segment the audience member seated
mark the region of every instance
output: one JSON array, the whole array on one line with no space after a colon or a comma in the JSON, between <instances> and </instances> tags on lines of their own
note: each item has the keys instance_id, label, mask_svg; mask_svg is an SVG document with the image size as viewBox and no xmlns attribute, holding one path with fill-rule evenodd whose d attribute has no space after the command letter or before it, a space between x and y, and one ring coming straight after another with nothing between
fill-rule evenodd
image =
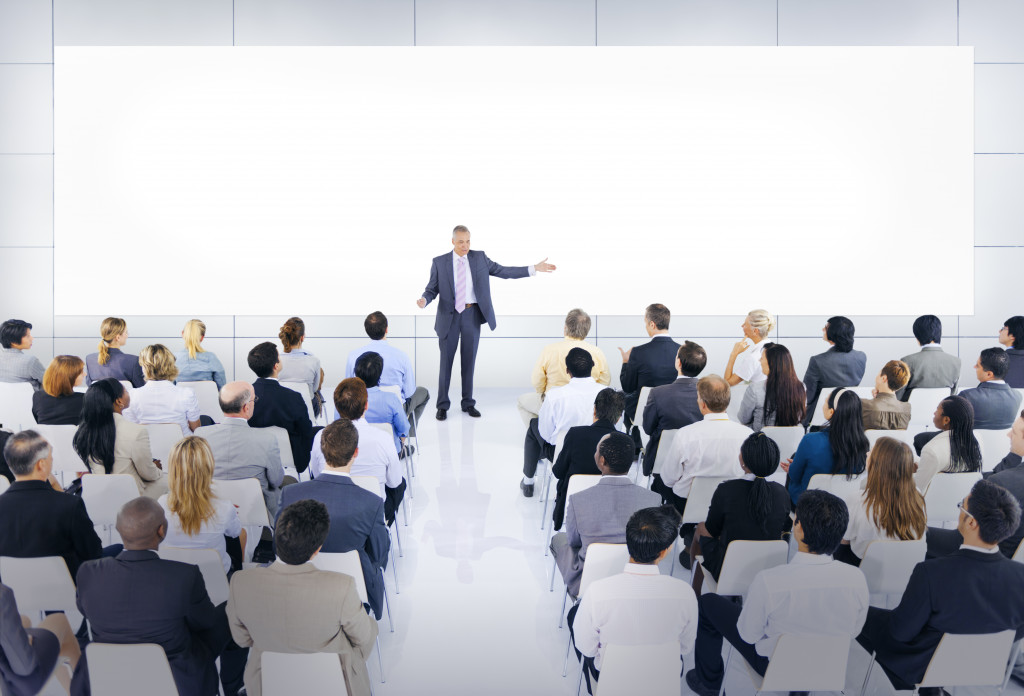
<instances>
[{"instance_id":1,"label":"audience member seated","mask_svg":"<svg viewBox=\"0 0 1024 696\"><path fill-rule=\"evenodd\" d=\"M630 558L622 573L594 581L582 598L570 627L578 656L584 656L584 668L589 690L593 692L591 680L598 681L604 649L609 645L652 645L679 641L680 657L692 654L697 630L698 606L694 593L682 580L660 574L658 564L671 552L680 527L680 516L671 506L644 508L631 515L626 526L626 543Z\"/></svg>"},{"instance_id":2,"label":"audience member seated","mask_svg":"<svg viewBox=\"0 0 1024 696\"><path fill-rule=\"evenodd\" d=\"M297 653L337 653L344 673L346 693L352 696L370 696L371 690L366 663L378 633L377 624L367 614L358 596L354 580L350 576L318 569L309 561L319 553L327 538L331 520L326 506L317 500L301 500L283 509L275 531L275 542L279 562L238 572L232 577L227 615L232 635L238 645L252 648L244 676L247 696L262 696L261 659L263 652Z\"/></svg>"},{"instance_id":3,"label":"audience member seated","mask_svg":"<svg viewBox=\"0 0 1024 696\"><path fill-rule=\"evenodd\" d=\"M563 340L546 346L541 353L533 370L531 380L535 391L519 396L517 405L520 415L528 428L531 420L538 417L543 400L549 390L568 384L570 377L565 368L566 355L574 348L580 348L590 353L593 363L591 375L596 381L605 386L610 385L610 374L604 353L599 347L585 340L591 328L591 318L584 310L576 308L570 311L565 318Z\"/></svg>"},{"instance_id":4,"label":"audience member seated","mask_svg":"<svg viewBox=\"0 0 1024 696\"><path fill-rule=\"evenodd\" d=\"M790 352L784 345L768 342L761 351L760 368L765 376L764 380L751 382L744 393L738 413L738 421L758 433L764 426L792 427L801 424L806 414L807 403L806 391L795 370Z\"/></svg>"},{"instance_id":5,"label":"audience member seated","mask_svg":"<svg viewBox=\"0 0 1024 696\"><path fill-rule=\"evenodd\" d=\"M84 395L73 388L84 385L84 362L76 356L60 355L55 357L47 368L43 378L42 389L33 393L32 412L36 422L41 425L77 425L81 419Z\"/></svg>"},{"instance_id":6,"label":"audience member seated","mask_svg":"<svg viewBox=\"0 0 1024 696\"><path fill-rule=\"evenodd\" d=\"M520 487L525 497L532 497L534 490L534 480L538 462L542 457L552 461L559 433L574 427L591 423L596 396L604 387L591 376L594 363L591 353L579 347L570 349L565 358L565 366L570 378L567 384L549 389L537 418L532 418L525 434L523 476Z\"/></svg>"},{"instance_id":7,"label":"audience member seated","mask_svg":"<svg viewBox=\"0 0 1024 696\"><path fill-rule=\"evenodd\" d=\"M866 355L862 352L853 349L855 329L853 322L844 316L830 317L823 330L823 339L832 346L825 352L811 357L803 380L805 385L808 403L805 425L809 423L816 407L819 394L825 388L858 386L863 378L866 365Z\"/></svg>"},{"instance_id":8,"label":"audience member seated","mask_svg":"<svg viewBox=\"0 0 1024 696\"><path fill-rule=\"evenodd\" d=\"M998 430L1010 428L1021 406L1022 397L1009 386L1004 379L1009 368L1009 355L1001 348L989 348L981 351L975 366L979 387L963 390L958 394L970 402L973 408L975 428Z\"/></svg>"},{"instance_id":9,"label":"audience member seated","mask_svg":"<svg viewBox=\"0 0 1024 696\"><path fill-rule=\"evenodd\" d=\"M646 331L651 340L628 350L619 349L622 359L620 382L626 397L624 421L627 428L631 427L637 409L640 392L644 386L655 387L672 383L677 377L677 372L674 368L674 360L680 347L668 334L671 315L668 308L661 304L651 304L645 310L644 319Z\"/></svg>"},{"instance_id":10,"label":"audience member seated","mask_svg":"<svg viewBox=\"0 0 1024 696\"><path fill-rule=\"evenodd\" d=\"M326 505L330 518L330 530L320 549L326 553L344 553L354 550L359 552L369 603L376 617L380 619L383 606L384 583L382 571L386 567L390 545L390 538L384 519L384 502L381 497L360 487L351 480L353 464L358 455L358 447L361 435L352 421L344 417L330 424L318 434L319 443L324 459L324 469L315 480L296 483L285 488L282 497L282 509L295 502L310 499L319 501Z\"/></svg>"},{"instance_id":11,"label":"audience member seated","mask_svg":"<svg viewBox=\"0 0 1024 696\"><path fill-rule=\"evenodd\" d=\"M595 460L602 477L597 484L568 498L565 513L565 532L559 532L552 537L550 548L570 596L577 598L588 546L592 543L624 543L626 524L636 510L659 505L659 495L632 483L628 476L632 463L633 439L623 433L615 432L602 437L595 453Z\"/></svg>"},{"instance_id":12,"label":"audience member seated","mask_svg":"<svg viewBox=\"0 0 1024 696\"><path fill-rule=\"evenodd\" d=\"M363 382L358 378L348 378L339 383L333 395L336 410L341 419L351 420L358 432L360 445L359 452L353 462L351 475L373 476L379 481L381 494L385 500L385 518L389 526L393 523L396 512L404 496L407 484L391 439L386 433L370 424L365 417L368 408L367 391ZM319 477L325 466L325 457L318 433L314 441L311 457L310 472L312 477Z\"/></svg>"},{"instance_id":13,"label":"audience member seated","mask_svg":"<svg viewBox=\"0 0 1024 696\"><path fill-rule=\"evenodd\" d=\"M1018 467L1022 462L1022 458L1024 458L1024 411L1022 411L1014 422L1010 433L1007 434L1011 442L1010 451L994 468L993 472L990 475ZM1005 484L1000 484L1008 488Z\"/></svg>"},{"instance_id":14,"label":"audience member seated","mask_svg":"<svg viewBox=\"0 0 1024 696\"><path fill-rule=\"evenodd\" d=\"M895 392L907 384L910 374L908 365L901 361L892 360L887 362L875 379L872 399L862 400L863 423L865 430L907 430L911 417L911 405L907 402L902 402L897 399Z\"/></svg>"},{"instance_id":15,"label":"audience member seated","mask_svg":"<svg viewBox=\"0 0 1024 696\"><path fill-rule=\"evenodd\" d=\"M178 693L199 696L215 696L218 692L218 672L215 660L222 656L221 674L225 694L236 694L241 686L244 653L229 661L227 655L241 651L224 651L231 641L224 604L213 607L198 566L159 558L157 550L166 537L168 526L163 510L155 501L141 496L125 504L118 513L116 527L124 543L124 549L118 556L84 563L77 582L79 609L88 620L94 642L122 644L155 643L164 649ZM72 694L89 694L87 659L82 659L74 676Z\"/></svg>"},{"instance_id":16,"label":"audience member seated","mask_svg":"<svg viewBox=\"0 0 1024 696\"><path fill-rule=\"evenodd\" d=\"M841 499L825 491L814 490L804 493L797 506L793 532L799 551L788 564L764 570L756 575L741 606L730 599L710 592L699 597L699 621L695 649L696 668L686 673L686 684L699 696L718 696L724 676L722 644L726 639L758 674L764 675L779 638L783 634L809 638L816 636L857 636L864 625L869 605L869 594L865 577L859 569L835 560L831 556L839 545L849 520L847 508Z\"/></svg>"},{"instance_id":17,"label":"audience member seated","mask_svg":"<svg viewBox=\"0 0 1024 696\"><path fill-rule=\"evenodd\" d=\"M369 423L386 423L392 426L394 445L400 457L404 456L403 445L410 432L410 425L401 402L395 394L380 390L379 381L383 366L383 358L375 352L366 352L357 359L355 369L355 376L363 381L367 389L367 397L368 405L365 417Z\"/></svg>"},{"instance_id":18,"label":"audience member seated","mask_svg":"<svg viewBox=\"0 0 1024 696\"><path fill-rule=\"evenodd\" d=\"M209 444L200 436L189 436L175 444L170 453L169 472L169 492L158 501L166 514L167 523L165 546L216 550L220 556L226 574L232 570L232 560L227 549L226 537L239 540L239 547L244 550L246 543L246 532L242 527L238 512L231 500L217 497L211 488L214 477L214 458Z\"/></svg>"},{"instance_id":19,"label":"audience member seated","mask_svg":"<svg viewBox=\"0 0 1024 696\"><path fill-rule=\"evenodd\" d=\"M88 463L93 474L124 474L132 476L138 485L140 495L156 499L168 491L168 483L160 462L152 457L148 430L145 426L133 423L121 415L131 402L130 391L114 378L104 378L93 383L85 395L81 422L73 438L73 446L83 461Z\"/></svg>"},{"instance_id":20,"label":"audience member seated","mask_svg":"<svg viewBox=\"0 0 1024 696\"><path fill-rule=\"evenodd\" d=\"M101 323L101 340L98 347L98 353L86 355L87 384L110 377L120 381L127 381L135 388L142 387L146 381L138 356L122 353L121 348L127 343L128 335L127 326L124 319L109 316Z\"/></svg>"},{"instance_id":21,"label":"audience member seated","mask_svg":"<svg viewBox=\"0 0 1024 696\"><path fill-rule=\"evenodd\" d=\"M740 465L744 473L742 478L722 482L714 492L706 521L699 524L689 551L683 550L679 561L685 566L690 566L697 555L703 555L701 566L694 569L692 585L699 595L705 571L717 582L729 544L736 540L761 541L779 540L791 527L789 495L783 485L765 480L778 469L780 457L778 445L770 438L762 433L751 433L740 447Z\"/></svg>"},{"instance_id":22,"label":"audience member seated","mask_svg":"<svg viewBox=\"0 0 1024 696\"><path fill-rule=\"evenodd\" d=\"M978 472L982 467L982 458L979 445L973 433L975 425L972 406L963 396L958 395L945 398L937 407L933 419L933 423L939 432L930 439L921 450L914 483L922 493L926 493L932 478L940 472L951 473ZM915 436L915 446L919 439Z\"/></svg>"},{"instance_id":23,"label":"audience member seated","mask_svg":"<svg viewBox=\"0 0 1024 696\"><path fill-rule=\"evenodd\" d=\"M1006 347L1006 352L1008 359L1008 367L1005 376L1006 383L1012 388L1020 389L1024 387L1024 316L1017 315L1008 319L999 333L999 342Z\"/></svg>"},{"instance_id":24,"label":"audience member seated","mask_svg":"<svg viewBox=\"0 0 1024 696\"><path fill-rule=\"evenodd\" d=\"M183 436L188 436L201 425L198 398L193 390L175 385L174 381L178 374L173 354L162 343L144 347L138 357L147 381L145 385L132 391L131 402L122 414L129 421L140 424L177 423L181 428Z\"/></svg>"},{"instance_id":25,"label":"audience member seated","mask_svg":"<svg viewBox=\"0 0 1024 696\"><path fill-rule=\"evenodd\" d=\"M707 358L705 350L698 344L685 340L678 350L675 360L676 378L674 382L654 387L651 391L642 414L643 429L650 436L643 459L643 473L647 476L651 475L657 457L662 431L681 428L703 419L697 403L697 377L706 366Z\"/></svg>"},{"instance_id":26,"label":"audience member seated","mask_svg":"<svg viewBox=\"0 0 1024 696\"><path fill-rule=\"evenodd\" d=\"M213 381L219 390L226 384L226 374L223 366L215 354L204 350L201 344L205 338L206 328L205 323L197 319L191 319L186 323L181 335L186 347L175 354L176 364L179 372L177 382Z\"/></svg>"},{"instance_id":27,"label":"audience member seated","mask_svg":"<svg viewBox=\"0 0 1024 696\"><path fill-rule=\"evenodd\" d=\"M917 341L921 347L920 351L903 357L902 361L906 363L910 371L909 381L905 388L897 392L897 397L906 402L912 390L916 388L949 388L952 394L955 390L960 376L961 362L960 357L943 352L941 345L942 327L941 320L933 315L923 315L915 320L912 330Z\"/></svg>"},{"instance_id":28,"label":"audience member seated","mask_svg":"<svg viewBox=\"0 0 1024 696\"><path fill-rule=\"evenodd\" d=\"M1024 594L1006 589L1024 585L1024 564L1013 562L1000 553L998 544L1019 527L1021 508L1012 495L1002 487L985 480L977 482L960 506L958 528L964 542L952 555L919 563L914 569L900 604L893 610L871 608L858 641L884 670L897 690L911 689L921 681L934 652L944 634L988 634L1014 629L1017 641L1024 636ZM939 696L946 692L937 688L920 689L920 694Z\"/></svg>"},{"instance_id":29,"label":"audience member seated","mask_svg":"<svg viewBox=\"0 0 1024 696\"><path fill-rule=\"evenodd\" d=\"M302 349L305 336L305 326L303 320L298 317L290 317L280 329L279 335L284 351L280 356L282 366L278 379L287 382L301 382L307 384L311 400L321 387L323 380L323 371L320 366L320 361L312 354Z\"/></svg>"},{"instance_id":30,"label":"audience member seated","mask_svg":"<svg viewBox=\"0 0 1024 696\"><path fill-rule=\"evenodd\" d=\"M253 415L256 399L253 386L245 382L237 381L228 384L220 390L219 405L225 417L222 423L202 427L196 430L196 435L205 439L213 455L214 467L213 478L224 480L255 479L259 481L270 519L276 516L279 508L284 472L276 435L264 429L250 427L249 422Z\"/></svg>"},{"instance_id":31,"label":"audience member seated","mask_svg":"<svg viewBox=\"0 0 1024 696\"><path fill-rule=\"evenodd\" d=\"M364 329L371 341L362 347L350 352L347 361L345 378L355 377L355 362L362 353L371 351L380 354L384 361L383 369L380 381L380 386L397 386L401 388L401 394L407 418L418 422L429 399L429 393L426 388L417 386L411 361L406 353L395 347L386 339L388 332L388 320L382 312L376 311L367 316L364 322ZM416 435L413 427L412 434Z\"/></svg>"},{"instance_id":32,"label":"audience member seated","mask_svg":"<svg viewBox=\"0 0 1024 696\"><path fill-rule=\"evenodd\" d=\"M595 456L597 445L604 436L616 432L615 424L622 416L624 405L624 395L619 391L606 387L598 393L594 403L594 422L590 425L582 425L573 427L568 430L557 458L552 467L552 474L557 479L556 490L556 498L553 514L554 530L560 530L562 526L569 481L573 475L600 475L601 471L597 468Z\"/></svg>"},{"instance_id":33,"label":"audience member seated","mask_svg":"<svg viewBox=\"0 0 1024 696\"><path fill-rule=\"evenodd\" d=\"M724 372L724 379L733 387L741 382L752 383L765 381L766 375L762 367L762 351L769 344L764 343L775 324L773 316L765 310L757 309L749 312L741 327L745 337L734 345Z\"/></svg>"},{"instance_id":34,"label":"audience member seated","mask_svg":"<svg viewBox=\"0 0 1024 696\"><path fill-rule=\"evenodd\" d=\"M924 536L927 524L924 498L914 484L915 465L913 453L907 444L888 437L880 437L870 452L868 458L866 483L863 491L856 498L847 501L850 512L850 521L841 545L836 554L837 559L859 566L871 542L878 540L918 540Z\"/></svg>"},{"instance_id":35,"label":"audience member seated","mask_svg":"<svg viewBox=\"0 0 1024 696\"><path fill-rule=\"evenodd\" d=\"M256 428L274 426L283 427L288 433L294 463L298 473L304 472L309 465L311 449L314 433L308 410L301 396L289 388L281 386L278 380L281 364L276 346L268 341L254 347L248 354L247 364L257 377L254 383L256 401L249 425Z\"/></svg>"},{"instance_id":36,"label":"audience member seated","mask_svg":"<svg viewBox=\"0 0 1024 696\"><path fill-rule=\"evenodd\" d=\"M0 381L9 383L30 382L37 391L41 388L45 370L40 362L36 357L24 354L33 346L33 338L31 334L32 324L18 319L8 319L0 327Z\"/></svg>"},{"instance_id":37,"label":"audience member seated","mask_svg":"<svg viewBox=\"0 0 1024 696\"><path fill-rule=\"evenodd\" d=\"M58 665L58 660L65 659L73 671L82 655L79 644L64 613L54 613L47 616L36 628L32 628L30 619L20 614L13 591L5 585L0 585L0 691L7 696L35 696L43 692L43 687L54 674L66 693L70 688L71 674Z\"/></svg>"},{"instance_id":38,"label":"audience member seated","mask_svg":"<svg viewBox=\"0 0 1024 696\"><path fill-rule=\"evenodd\" d=\"M726 413L730 400L730 387L724 379L717 375L710 375L700 379L697 386L698 404L702 419L679 430L672 444L671 451L665 453L661 475L652 482L652 490L661 494L665 502L671 503L682 515L694 478L712 476L739 478L744 474L739 462L741 445L752 432L749 428L730 420Z\"/></svg>"},{"instance_id":39,"label":"audience member seated","mask_svg":"<svg viewBox=\"0 0 1024 696\"><path fill-rule=\"evenodd\" d=\"M807 433L802 439L793 458L782 462L782 468L789 474L787 487L794 506L808 486L812 477L817 474L844 475L848 481L864 472L869 442L864 432L861 401L857 394L844 388L831 390L823 406L823 410L827 423L820 431Z\"/></svg>"}]
</instances>

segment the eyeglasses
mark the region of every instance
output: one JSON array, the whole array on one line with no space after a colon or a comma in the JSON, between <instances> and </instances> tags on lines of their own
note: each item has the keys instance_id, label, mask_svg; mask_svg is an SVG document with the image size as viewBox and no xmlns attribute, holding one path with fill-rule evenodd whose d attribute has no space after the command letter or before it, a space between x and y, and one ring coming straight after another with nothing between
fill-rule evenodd
<instances>
[{"instance_id":1,"label":"eyeglasses","mask_svg":"<svg viewBox=\"0 0 1024 696\"><path fill-rule=\"evenodd\" d=\"M965 508L963 499L957 503L957 508L966 515L974 519L977 519Z\"/></svg>"}]
</instances>

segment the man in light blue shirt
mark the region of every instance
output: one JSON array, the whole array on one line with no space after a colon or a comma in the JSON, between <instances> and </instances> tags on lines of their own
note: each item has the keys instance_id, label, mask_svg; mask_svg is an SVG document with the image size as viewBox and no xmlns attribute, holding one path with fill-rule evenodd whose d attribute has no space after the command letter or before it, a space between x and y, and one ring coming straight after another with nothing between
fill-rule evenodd
<instances>
[{"instance_id":1,"label":"man in light blue shirt","mask_svg":"<svg viewBox=\"0 0 1024 696\"><path fill-rule=\"evenodd\" d=\"M404 455L402 446L405 438L409 435L410 424L404 412L402 404L395 394L379 389L379 383L383 362L382 356L371 351L362 355L357 359L355 367L355 376L363 381L367 387L368 405L364 418L370 423L386 423L391 425L396 451L400 457Z\"/></svg>"}]
</instances>

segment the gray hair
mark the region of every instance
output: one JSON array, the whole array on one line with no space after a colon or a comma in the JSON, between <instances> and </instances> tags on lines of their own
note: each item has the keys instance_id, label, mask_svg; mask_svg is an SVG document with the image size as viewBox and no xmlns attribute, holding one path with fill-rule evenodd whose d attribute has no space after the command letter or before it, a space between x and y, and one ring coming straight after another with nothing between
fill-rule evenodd
<instances>
[{"instance_id":1,"label":"gray hair","mask_svg":"<svg viewBox=\"0 0 1024 696\"><path fill-rule=\"evenodd\" d=\"M16 476L26 476L32 473L36 463L50 454L51 446L39 433L33 430L26 430L15 434L8 438L3 450L4 457L12 473Z\"/></svg>"},{"instance_id":2,"label":"gray hair","mask_svg":"<svg viewBox=\"0 0 1024 696\"><path fill-rule=\"evenodd\" d=\"M564 328L564 332L567 337L573 338L581 340L586 338L591 328L591 318L585 311L579 308L573 308L566 316Z\"/></svg>"}]
</instances>

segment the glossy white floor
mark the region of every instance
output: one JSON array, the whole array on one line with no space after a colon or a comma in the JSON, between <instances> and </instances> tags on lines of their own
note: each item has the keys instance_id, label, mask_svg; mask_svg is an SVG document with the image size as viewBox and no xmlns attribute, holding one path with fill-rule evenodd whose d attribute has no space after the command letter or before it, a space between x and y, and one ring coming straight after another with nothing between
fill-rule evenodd
<instances>
[{"instance_id":1,"label":"glossy white floor","mask_svg":"<svg viewBox=\"0 0 1024 696\"><path fill-rule=\"evenodd\" d=\"M557 627L564 586L556 579L554 593L548 590L552 559L542 553L547 533L540 530L541 505L538 497L524 499L518 488L522 465L524 428L515 407L516 390L491 389L476 394L483 418L471 419L454 408L445 423L434 420L433 400L424 414L409 527L402 526L404 557L399 559L399 595L389 569L387 579L396 631L390 634L386 615L380 624L386 683L380 684L376 654L368 661L376 696L502 694L575 694L579 664L571 657L567 677L561 676L569 631ZM726 693L737 696L754 693L742 661L734 658L726 680ZM855 647L851 653L846 693L859 694L868 656ZM872 677L869 694L891 693L877 674ZM676 565L675 576L689 581L689 573ZM1007 693L1024 693L1012 680ZM996 690L960 690L956 693L992 693ZM692 694L682 682L680 694Z\"/></svg>"}]
</instances>

